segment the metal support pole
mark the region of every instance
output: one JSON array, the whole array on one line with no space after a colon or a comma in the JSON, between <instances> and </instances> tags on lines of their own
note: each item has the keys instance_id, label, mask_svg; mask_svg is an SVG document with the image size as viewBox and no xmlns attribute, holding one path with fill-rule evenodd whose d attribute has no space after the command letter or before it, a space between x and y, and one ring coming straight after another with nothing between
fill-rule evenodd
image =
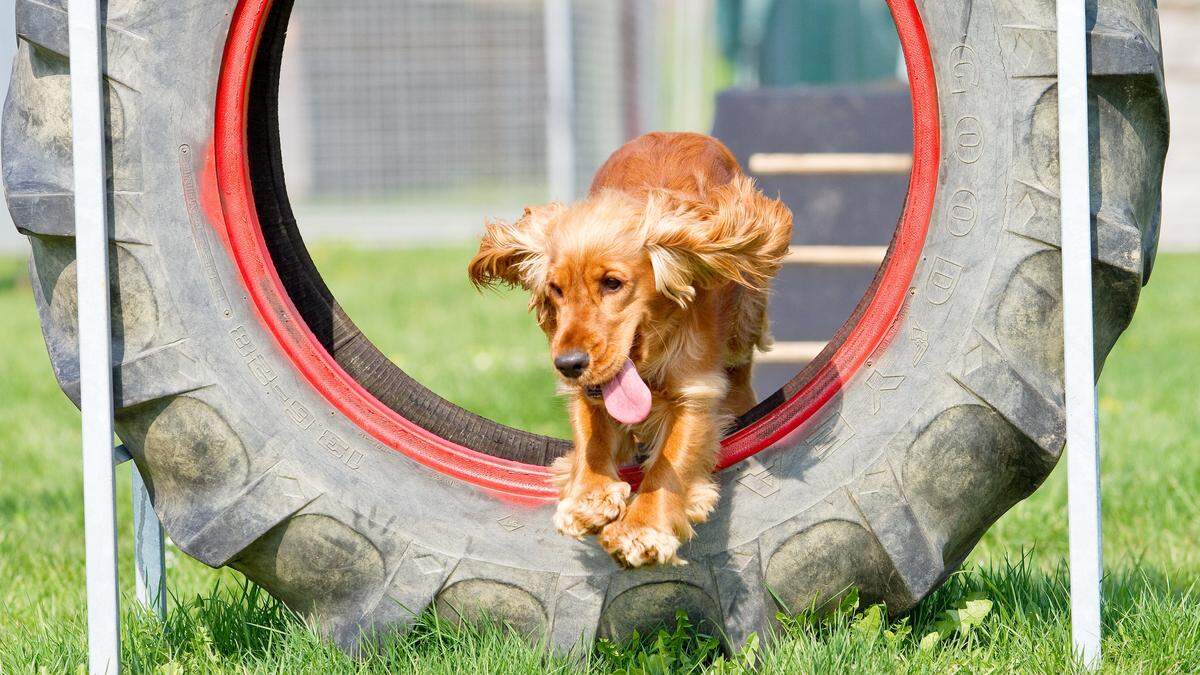
<instances>
[{"instance_id":1,"label":"metal support pole","mask_svg":"<svg viewBox=\"0 0 1200 675\"><path fill-rule=\"evenodd\" d=\"M133 538L137 600L145 607L152 610L161 621L166 618L167 605L164 534L162 526L153 508L148 491L136 465L131 465L133 512Z\"/></svg>"},{"instance_id":2,"label":"metal support pole","mask_svg":"<svg viewBox=\"0 0 1200 675\"><path fill-rule=\"evenodd\" d=\"M134 560L137 598L140 604L153 611L162 621L166 616L165 536L161 524L153 508L147 488L136 466L131 464L134 543ZM123 444L114 449L114 467L133 461L132 454Z\"/></svg>"},{"instance_id":3,"label":"metal support pole","mask_svg":"<svg viewBox=\"0 0 1200 675\"><path fill-rule=\"evenodd\" d=\"M1065 401L1066 405L1071 608L1073 650L1087 668L1098 668L1101 654L1101 527L1098 435L1094 365L1092 286L1092 236L1090 194L1088 91L1085 12L1085 0L1058 0L1057 7L1059 150L1062 233L1062 264Z\"/></svg>"},{"instance_id":4,"label":"metal support pole","mask_svg":"<svg viewBox=\"0 0 1200 675\"><path fill-rule=\"evenodd\" d=\"M638 25L636 29L637 75L637 90L639 119L637 133L641 134L660 128L659 101L659 91L662 59L659 49L661 33L661 8L657 2L648 2L644 0L636 0L634 7L634 19Z\"/></svg>"},{"instance_id":5,"label":"metal support pole","mask_svg":"<svg viewBox=\"0 0 1200 675\"><path fill-rule=\"evenodd\" d=\"M571 201L576 192L576 142L574 122L574 95L571 0L544 0L544 33L546 81L548 98L546 115L548 184L551 200Z\"/></svg>"},{"instance_id":6,"label":"metal support pole","mask_svg":"<svg viewBox=\"0 0 1200 675\"><path fill-rule=\"evenodd\" d=\"M675 50L674 77L676 90L675 99L672 103L676 117L674 123L678 130L705 133L707 121L705 114L709 104L704 88L707 31L711 1L673 2L676 23L674 28Z\"/></svg>"},{"instance_id":7,"label":"metal support pole","mask_svg":"<svg viewBox=\"0 0 1200 675\"><path fill-rule=\"evenodd\" d=\"M105 104L101 72L100 21L97 0L72 0L68 15L70 52L75 224L77 265L80 392L82 427L89 667L91 673L119 673L119 610L114 483L113 412L108 264L108 236L104 134Z\"/></svg>"}]
</instances>

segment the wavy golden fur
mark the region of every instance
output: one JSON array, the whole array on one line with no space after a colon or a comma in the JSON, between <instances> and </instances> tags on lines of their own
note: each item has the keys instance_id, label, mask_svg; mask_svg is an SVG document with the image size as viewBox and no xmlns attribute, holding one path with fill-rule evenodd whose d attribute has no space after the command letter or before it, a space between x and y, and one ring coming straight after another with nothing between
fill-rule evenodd
<instances>
[{"instance_id":1,"label":"wavy golden fur","mask_svg":"<svg viewBox=\"0 0 1200 675\"><path fill-rule=\"evenodd\" d=\"M681 563L676 549L693 535L692 523L703 522L717 503L717 489L711 478L721 432L731 418L755 404L749 378L754 349L770 347L766 313L769 286L787 252L792 226L791 212L779 201L764 196L741 171L729 150L713 137L684 133L653 133L639 137L616 151L599 171L586 198L569 206L557 202L528 208L516 222L488 221L479 250L467 269L477 287L499 284L523 287L531 294L530 306L550 343L553 358L574 353L586 367L564 372L563 389L568 392L575 448L553 465L562 496L554 521L561 533L577 537L598 533L601 545L622 565ZM594 391L616 376L628 358L652 391L651 415L639 425L622 425L609 416ZM630 499L630 486L619 478L616 467L632 458L638 446L647 452L644 478L637 495Z\"/></svg>"}]
</instances>

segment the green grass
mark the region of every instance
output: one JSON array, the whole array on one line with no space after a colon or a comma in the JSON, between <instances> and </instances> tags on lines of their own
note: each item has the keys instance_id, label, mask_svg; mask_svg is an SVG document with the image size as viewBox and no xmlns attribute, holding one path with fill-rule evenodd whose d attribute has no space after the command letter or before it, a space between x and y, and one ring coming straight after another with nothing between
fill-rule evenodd
<instances>
[{"instance_id":1,"label":"green grass","mask_svg":"<svg viewBox=\"0 0 1200 675\"><path fill-rule=\"evenodd\" d=\"M887 625L875 610L818 620L803 615L787 620L780 634L751 652L721 657L715 638L684 626L623 645L601 644L580 662L549 656L495 627L453 629L427 614L415 628L356 662L314 637L294 615L231 571L212 571L171 548L167 551L173 604L166 624L136 613L132 599L128 467L118 470L124 607L124 658L134 672L574 672L582 667L597 672L737 672L756 659L762 672L1059 672L1071 670L1066 581L1065 465L1033 497L1014 508L985 536L969 565L903 621ZM1200 256L1163 256L1132 327L1110 358L1101 385L1105 531L1105 669L1114 672L1200 672L1200 424L1200 349L1200 317L1194 310L1200 286ZM0 316L5 317L6 346L0 357L0 673L76 671L85 660L82 517L77 412L57 389L42 345L23 262L0 259ZM318 263L349 312L388 355L441 394L478 412L540 432L563 433L562 411L547 370L544 343L517 294L478 297L465 282L466 249L390 252L319 249Z\"/></svg>"}]
</instances>

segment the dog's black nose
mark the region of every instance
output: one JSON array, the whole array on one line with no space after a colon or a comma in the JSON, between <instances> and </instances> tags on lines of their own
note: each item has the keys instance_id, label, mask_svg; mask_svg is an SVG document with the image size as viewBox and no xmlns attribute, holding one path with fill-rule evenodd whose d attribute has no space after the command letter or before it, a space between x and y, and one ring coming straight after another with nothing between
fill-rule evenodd
<instances>
[{"instance_id":1,"label":"dog's black nose","mask_svg":"<svg viewBox=\"0 0 1200 675\"><path fill-rule=\"evenodd\" d=\"M584 351L572 350L554 358L554 363L557 369L566 377L572 379L578 378L588 366L590 360L588 355Z\"/></svg>"}]
</instances>

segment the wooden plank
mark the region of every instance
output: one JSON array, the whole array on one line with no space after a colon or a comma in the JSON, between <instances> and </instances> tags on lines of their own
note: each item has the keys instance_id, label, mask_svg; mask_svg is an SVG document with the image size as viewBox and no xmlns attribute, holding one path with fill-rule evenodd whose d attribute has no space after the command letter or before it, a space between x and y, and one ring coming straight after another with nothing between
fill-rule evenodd
<instances>
[{"instance_id":1,"label":"wooden plank","mask_svg":"<svg viewBox=\"0 0 1200 675\"><path fill-rule=\"evenodd\" d=\"M887 252L887 246L810 246L794 245L789 247L789 251L783 264L822 266L866 266L875 267L881 264Z\"/></svg>"},{"instance_id":2,"label":"wooden plank","mask_svg":"<svg viewBox=\"0 0 1200 675\"><path fill-rule=\"evenodd\" d=\"M762 175L774 175L787 174L791 175L888 174L907 174L912 168L912 155L907 153L755 153L750 156L748 166L750 173Z\"/></svg>"},{"instance_id":3,"label":"wooden plank","mask_svg":"<svg viewBox=\"0 0 1200 675\"><path fill-rule=\"evenodd\" d=\"M804 364L816 358L825 347L827 343L822 341L786 341L775 343L771 351L757 353L754 360L758 363L789 363Z\"/></svg>"}]
</instances>

